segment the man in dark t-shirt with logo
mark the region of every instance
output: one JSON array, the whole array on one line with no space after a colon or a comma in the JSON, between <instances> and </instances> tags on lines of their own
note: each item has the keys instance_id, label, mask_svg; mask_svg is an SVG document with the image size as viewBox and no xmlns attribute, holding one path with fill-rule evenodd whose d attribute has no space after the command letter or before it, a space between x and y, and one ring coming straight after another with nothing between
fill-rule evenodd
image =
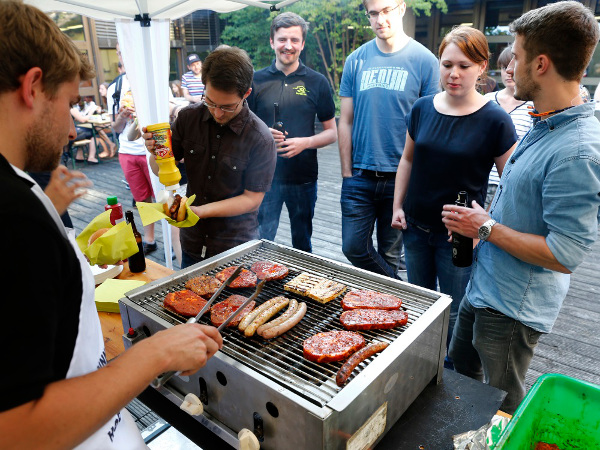
<instances>
[{"instance_id":1,"label":"man in dark t-shirt with logo","mask_svg":"<svg viewBox=\"0 0 600 450\"><path fill-rule=\"evenodd\" d=\"M261 205L258 216L260 237L271 240L275 238L284 202L289 213L293 247L311 252L312 221L317 195L317 180L318 174L317 149L335 142L337 138L334 101L329 83L323 75L305 66L299 58L304 46L308 25L303 18L293 13L283 13L274 18L271 25L270 42L276 57L271 66L258 71L254 75L253 89L248 101L251 110L270 127L275 123L274 103L278 104L285 133L269 128L277 145L277 164L273 182ZM323 131L315 135L315 116L323 124Z\"/></svg>"}]
</instances>

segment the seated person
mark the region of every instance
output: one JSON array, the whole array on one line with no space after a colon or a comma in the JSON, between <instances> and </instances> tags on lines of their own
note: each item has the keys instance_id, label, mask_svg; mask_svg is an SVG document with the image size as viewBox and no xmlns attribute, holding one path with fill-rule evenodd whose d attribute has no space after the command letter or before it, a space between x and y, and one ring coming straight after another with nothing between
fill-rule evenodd
<instances>
[{"instance_id":1,"label":"seated person","mask_svg":"<svg viewBox=\"0 0 600 450\"><path fill-rule=\"evenodd\" d=\"M82 127L76 126L77 135L75 139L68 142L69 149L71 148L74 142L85 139L89 139L91 141L89 144L88 158L87 159L88 163L96 164L99 162L96 158L96 146L91 129ZM75 106L73 106L70 111L73 118L76 122L83 123L87 122L88 118ZM83 161L83 152L81 148L79 148L75 157L76 161Z\"/></svg>"}]
</instances>

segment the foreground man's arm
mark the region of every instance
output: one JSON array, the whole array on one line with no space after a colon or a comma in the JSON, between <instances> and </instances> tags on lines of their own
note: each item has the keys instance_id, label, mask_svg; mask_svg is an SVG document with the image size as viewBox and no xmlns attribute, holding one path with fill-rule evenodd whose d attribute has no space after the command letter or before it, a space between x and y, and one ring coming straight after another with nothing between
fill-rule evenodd
<instances>
[{"instance_id":1,"label":"foreground man's arm","mask_svg":"<svg viewBox=\"0 0 600 450\"><path fill-rule=\"evenodd\" d=\"M208 359L222 347L222 338L214 327L196 324L183 324L157 333L151 337L141 341L104 367L87 375L59 381L47 385L41 398L0 413L0 448L23 449L39 448L50 449L73 448L95 432L132 399L144 390L155 377L167 371L182 371L184 375L192 374L205 365Z\"/></svg>"}]
</instances>

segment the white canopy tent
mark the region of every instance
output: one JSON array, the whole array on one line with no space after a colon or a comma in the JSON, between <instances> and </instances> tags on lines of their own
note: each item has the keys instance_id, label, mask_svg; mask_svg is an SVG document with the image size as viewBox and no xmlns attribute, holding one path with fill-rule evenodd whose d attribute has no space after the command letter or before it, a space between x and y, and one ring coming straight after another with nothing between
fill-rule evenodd
<instances>
[{"instance_id":1,"label":"white canopy tent","mask_svg":"<svg viewBox=\"0 0 600 450\"><path fill-rule=\"evenodd\" d=\"M115 21L118 39L129 82L131 86L139 122L141 126L168 121L169 29L170 20L179 18L201 9L208 9L218 12L229 12L252 6L273 10L292 4L299 0L285 0L276 4L253 0L105 0L101 2L61 0L25 0L25 2L47 12L60 11L76 13L95 19ZM170 239L171 235L169 225L163 219L162 226L167 267L172 268ZM152 173L155 194L164 188Z\"/></svg>"}]
</instances>

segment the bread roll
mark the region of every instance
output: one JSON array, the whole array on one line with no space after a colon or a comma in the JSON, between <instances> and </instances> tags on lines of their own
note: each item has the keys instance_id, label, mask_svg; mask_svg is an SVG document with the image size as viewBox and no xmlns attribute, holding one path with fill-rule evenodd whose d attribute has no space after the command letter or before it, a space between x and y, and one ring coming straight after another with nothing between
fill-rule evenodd
<instances>
[{"instance_id":1,"label":"bread roll","mask_svg":"<svg viewBox=\"0 0 600 450\"><path fill-rule=\"evenodd\" d=\"M106 232L109 231L109 228L102 228L98 230L91 235L88 241L88 246L90 245L98 238Z\"/></svg>"}]
</instances>

